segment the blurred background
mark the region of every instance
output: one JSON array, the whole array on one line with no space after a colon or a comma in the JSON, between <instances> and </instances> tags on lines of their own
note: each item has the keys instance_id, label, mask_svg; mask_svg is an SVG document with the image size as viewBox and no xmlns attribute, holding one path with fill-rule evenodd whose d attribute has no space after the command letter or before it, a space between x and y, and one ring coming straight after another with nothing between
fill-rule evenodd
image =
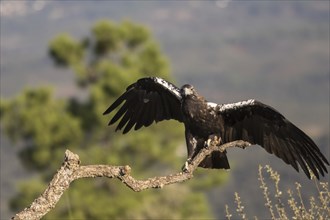
<instances>
[{"instance_id":1,"label":"blurred background","mask_svg":"<svg viewBox=\"0 0 330 220\"><path fill-rule=\"evenodd\" d=\"M44 190L53 174L62 163L65 149L70 149L80 155L83 164L95 164L132 165L134 177L141 178L163 175L179 171L186 158L183 127L175 122L165 122L124 135L114 132L114 127L107 127L109 117L102 116L103 112L124 89L138 78L151 75L160 76L180 86L187 83L194 85L198 92L212 102L225 103L254 98L274 107L314 139L325 155L329 158L329 1L167 1L1 1L1 43L1 79L0 83L1 101L0 109L1 125L1 219L8 219L17 211L29 204ZM315 186L303 173L299 173L256 145L248 149L229 149L228 156L232 169L228 172L216 170L199 169L195 178L185 183L172 185L163 189L134 193L118 181L106 179L89 179L76 181L63 196L57 206L44 218L95 219L134 218L214 218L221 219L225 217L225 203L235 212L234 193L239 192L248 216L257 216L262 219L270 217L258 182L258 165L270 164L281 176L281 186L284 192L295 187L295 182L302 183L302 196L306 199L317 192Z\"/></svg>"}]
</instances>

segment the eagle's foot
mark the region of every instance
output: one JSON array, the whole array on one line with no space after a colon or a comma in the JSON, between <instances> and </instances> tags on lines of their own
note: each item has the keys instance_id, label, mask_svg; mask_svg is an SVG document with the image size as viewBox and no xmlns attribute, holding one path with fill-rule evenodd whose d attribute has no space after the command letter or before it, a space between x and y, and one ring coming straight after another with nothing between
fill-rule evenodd
<instances>
[{"instance_id":1,"label":"eagle's foot","mask_svg":"<svg viewBox=\"0 0 330 220\"><path fill-rule=\"evenodd\" d=\"M208 138L206 142L205 140L204 147L207 148L210 146L211 146L211 140L209 137L209 140Z\"/></svg>"},{"instance_id":2,"label":"eagle's foot","mask_svg":"<svg viewBox=\"0 0 330 220\"><path fill-rule=\"evenodd\" d=\"M221 138L219 138L215 135L210 135L207 141L205 141L204 146L206 148L207 148L213 145L220 146Z\"/></svg>"},{"instance_id":3,"label":"eagle's foot","mask_svg":"<svg viewBox=\"0 0 330 220\"><path fill-rule=\"evenodd\" d=\"M190 172L189 167L189 166L191 163L192 159L190 158L188 158L182 168L182 171L185 173L189 173Z\"/></svg>"}]
</instances>

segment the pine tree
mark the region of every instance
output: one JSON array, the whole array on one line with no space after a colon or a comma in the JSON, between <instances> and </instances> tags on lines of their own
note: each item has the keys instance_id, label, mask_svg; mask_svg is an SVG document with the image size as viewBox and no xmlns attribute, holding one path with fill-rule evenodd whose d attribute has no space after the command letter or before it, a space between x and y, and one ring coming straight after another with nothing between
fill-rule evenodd
<instances>
[{"instance_id":1,"label":"pine tree","mask_svg":"<svg viewBox=\"0 0 330 220\"><path fill-rule=\"evenodd\" d=\"M124 135L114 132L114 127L107 127L108 118L101 114L126 88L130 84L142 76L157 76L173 81L167 59L147 28L141 25L128 21L117 23L104 20L98 22L92 27L91 34L82 40L78 40L66 33L57 36L49 43L49 55L58 68L70 68L75 75L76 83L83 95L77 97L55 98L53 90L48 87L26 89L15 98L1 101L0 115L3 127L10 140L26 145L19 156L26 168L38 172L37 178L20 183L19 193L11 201L12 210L19 210L31 203L44 189L47 183L63 160L64 151L67 148L80 155L82 162L86 164L94 164L129 165L133 168L132 175L138 178L163 175L179 169L185 160L186 156L184 142L183 126L175 121L167 121ZM203 189L219 184L225 177L217 171L200 170L195 179L186 184L178 184L158 190L151 190L135 193L117 181L102 178L79 180L73 184L56 207L44 219L52 219L62 218L79 219L149 218L206 218L212 216Z\"/></svg>"}]
</instances>

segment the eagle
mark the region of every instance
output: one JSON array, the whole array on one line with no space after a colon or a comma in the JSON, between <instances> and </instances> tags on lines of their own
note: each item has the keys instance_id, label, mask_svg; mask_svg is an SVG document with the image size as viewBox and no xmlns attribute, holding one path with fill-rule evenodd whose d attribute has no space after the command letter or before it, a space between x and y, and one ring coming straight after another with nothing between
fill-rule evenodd
<instances>
[{"instance_id":1,"label":"eagle","mask_svg":"<svg viewBox=\"0 0 330 220\"><path fill-rule=\"evenodd\" d=\"M148 77L139 79L134 83L128 86L125 92L117 99L110 106L103 114L105 115L112 112L120 106L110 121L108 125L112 125L120 119L115 131L123 129L124 134L128 132L134 127L134 130L149 126L154 122L173 119L183 123L185 128L185 136L188 154L188 158L186 164L192 161L199 151L204 148L211 137L219 137L222 144L238 140L242 140L248 142L253 145L258 145L264 148L267 152L275 155L291 166L298 172L300 166L308 178L312 178L309 169L319 180L320 174L323 176L328 172L326 166L329 162L311 138L287 119L283 115L273 108L254 99L228 104L218 104L208 101L203 97L198 94L192 85L186 84L179 88L173 84L159 77ZM208 156L197 166L205 168L226 169L230 169L226 151L222 152L215 151Z\"/></svg>"}]
</instances>

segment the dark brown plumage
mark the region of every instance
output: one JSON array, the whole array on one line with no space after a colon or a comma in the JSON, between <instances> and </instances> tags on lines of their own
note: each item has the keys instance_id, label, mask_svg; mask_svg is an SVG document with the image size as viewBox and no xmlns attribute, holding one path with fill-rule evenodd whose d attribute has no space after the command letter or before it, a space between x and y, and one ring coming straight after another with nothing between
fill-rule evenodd
<instances>
[{"instance_id":1,"label":"dark brown plumage","mask_svg":"<svg viewBox=\"0 0 330 220\"><path fill-rule=\"evenodd\" d=\"M325 166L330 164L311 138L285 118L283 115L271 107L252 99L231 104L224 104L220 105L206 101L203 97L199 96L195 90L191 85L184 85L180 89L168 82L158 77L149 77L140 79L128 87L125 92L103 113L107 114L113 111L119 106L121 106L109 123L110 126L121 118L118 124L116 130L123 129L123 133L126 133L132 129L138 130L143 126L147 127L155 121L156 123L163 120L174 119L185 124L185 132L188 154L188 162L204 147L209 137L215 135L221 138L222 144L236 140L242 140L259 145L268 152L282 159L285 163L289 164L299 171L298 163L307 176L310 178L309 168L318 179L320 173L323 177L327 171L327 167ZM200 167L209 168L220 168L229 169L229 164L227 158L226 153L215 152L199 164Z\"/></svg>"}]
</instances>

